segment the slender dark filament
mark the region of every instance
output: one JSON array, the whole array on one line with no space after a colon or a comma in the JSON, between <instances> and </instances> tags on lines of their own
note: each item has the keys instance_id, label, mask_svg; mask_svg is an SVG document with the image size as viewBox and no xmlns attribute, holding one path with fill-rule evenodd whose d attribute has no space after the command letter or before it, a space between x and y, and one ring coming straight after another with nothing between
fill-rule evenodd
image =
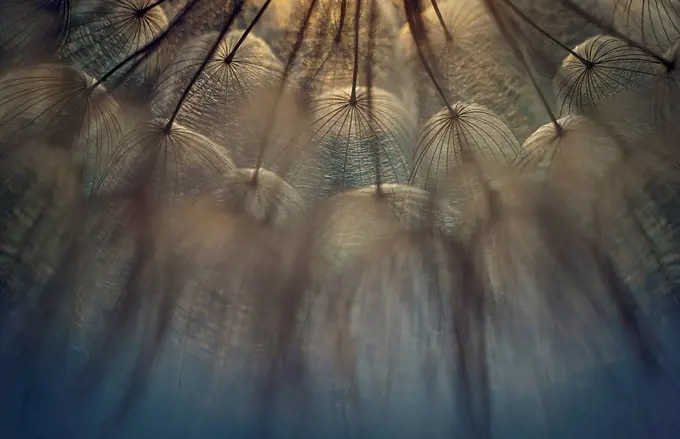
<instances>
[{"instance_id":1,"label":"slender dark filament","mask_svg":"<svg viewBox=\"0 0 680 439\"><path fill-rule=\"evenodd\" d=\"M421 45L424 40L425 47L429 49L429 41L428 41L421 15L418 11L418 0L414 1L404 0L404 6L410 32L414 40L417 55L427 75L432 83L445 106L453 117L455 113L450 104L445 92L439 83L433 70L426 58ZM429 54L432 51L428 50Z\"/></svg>"},{"instance_id":2,"label":"slender dark filament","mask_svg":"<svg viewBox=\"0 0 680 439\"><path fill-rule=\"evenodd\" d=\"M354 29L355 33L354 50L354 61L352 83L350 102L351 105L355 105L357 101L356 100L356 89L359 65L359 42L360 24L361 6L362 0L356 0L355 18Z\"/></svg>"},{"instance_id":3,"label":"slender dark filament","mask_svg":"<svg viewBox=\"0 0 680 439\"><path fill-rule=\"evenodd\" d=\"M521 19L527 23L545 37L579 60L583 64L588 67L593 65L592 61L587 60L575 51L564 44L538 25L519 9L515 6L511 0L501 0L505 3L512 9L514 13L518 15Z\"/></svg>"},{"instance_id":4,"label":"slender dark filament","mask_svg":"<svg viewBox=\"0 0 680 439\"><path fill-rule=\"evenodd\" d=\"M158 0L154 2L143 8L138 11L138 14L143 15L145 14L152 9L163 4L167 0Z\"/></svg>"},{"instance_id":5,"label":"slender dark filament","mask_svg":"<svg viewBox=\"0 0 680 439\"><path fill-rule=\"evenodd\" d=\"M571 0L561 0L562 3L568 8L596 25L604 30L609 34L624 41L630 45L644 52L665 66L668 71L671 71L675 69L675 63L656 53L621 33L617 31L614 27L609 25L591 14L581 7L577 5Z\"/></svg>"},{"instance_id":6,"label":"slender dark filament","mask_svg":"<svg viewBox=\"0 0 680 439\"><path fill-rule=\"evenodd\" d=\"M431 0L431 3L444 32L446 37L447 41L452 41L453 37L447 26L439 8L438 4L436 0Z\"/></svg>"},{"instance_id":7,"label":"slender dark filament","mask_svg":"<svg viewBox=\"0 0 680 439\"><path fill-rule=\"evenodd\" d=\"M241 36L228 55L225 59L226 64L232 61L235 54L252 30L266 10L270 4L272 0L266 0L266 1Z\"/></svg>"},{"instance_id":8,"label":"slender dark filament","mask_svg":"<svg viewBox=\"0 0 680 439\"><path fill-rule=\"evenodd\" d=\"M346 14L347 4L347 0L342 0L340 8L340 16L338 28L335 38L336 43L340 43L341 42L343 27L344 29L344 25Z\"/></svg>"},{"instance_id":9,"label":"slender dark filament","mask_svg":"<svg viewBox=\"0 0 680 439\"><path fill-rule=\"evenodd\" d=\"M370 0L369 25L369 37L367 55L365 66L368 114L371 119L374 117L372 97L373 74L372 69L374 46L374 41L373 37L374 31L376 25L377 17L375 5L375 0ZM376 141L372 142L375 168L376 183L376 189L378 194L382 194L381 185L381 171L379 155L379 142Z\"/></svg>"},{"instance_id":10,"label":"slender dark filament","mask_svg":"<svg viewBox=\"0 0 680 439\"><path fill-rule=\"evenodd\" d=\"M258 173L261 166L264 150L268 144L273 124L274 115L292 68L302 45L314 10L318 0L311 0L310 5L303 22L297 34L297 37L292 49L291 54L286 62L279 86L276 102L271 108L268 118L270 122L267 126L257 159L253 178L257 178Z\"/></svg>"},{"instance_id":11,"label":"slender dark filament","mask_svg":"<svg viewBox=\"0 0 680 439\"><path fill-rule=\"evenodd\" d=\"M561 136L564 132L563 128L559 123L546 98L542 92L538 84L533 71L526 59L526 53L524 49L524 45L519 43L517 36L512 30L512 26L507 23L503 14L495 4L495 0L485 0L486 6L504 37L507 42L516 54L522 64L528 75L532 85L539 97L544 108L551 120L557 135ZM524 34L521 35L526 38Z\"/></svg>"},{"instance_id":12,"label":"slender dark filament","mask_svg":"<svg viewBox=\"0 0 680 439\"><path fill-rule=\"evenodd\" d=\"M209 52L204 59L199 68L195 73L189 84L184 91L181 97L165 128L166 133L170 131L175 120L183 104L187 98L197 80L213 57L224 37L229 30L236 17L240 12L243 6L243 0L237 1L233 10L228 18L223 25L218 36L215 40Z\"/></svg>"},{"instance_id":13,"label":"slender dark filament","mask_svg":"<svg viewBox=\"0 0 680 439\"><path fill-rule=\"evenodd\" d=\"M425 54L421 45L424 40L424 46L428 49L428 53L432 53L425 29L422 16L418 12L418 1L414 1L404 0L404 9L406 13L406 18L408 22L408 27L416 47L416 51L418 58L431 82L445 106L453 117L454 112L444 90L437 80L435 73L432 67L425 57Z\"/></svg>"},{"instance_id":14,"label":"slender dark filament","mask_svg":"<svg viewBox=\"0 0 680 439\"><path fill-rule=\"evenodd\" d=\"M94 89L105 82L118 71L135 58L139 58L126 73L110 89L114 89L121 85L125 77L127 76L152 53L177 25L183 22L192 8L202 0L191 0L175 17L164 31L151 41L144 46L128 56L109 71L93 84L91 88Z\"/></svg>"}]
</instances>

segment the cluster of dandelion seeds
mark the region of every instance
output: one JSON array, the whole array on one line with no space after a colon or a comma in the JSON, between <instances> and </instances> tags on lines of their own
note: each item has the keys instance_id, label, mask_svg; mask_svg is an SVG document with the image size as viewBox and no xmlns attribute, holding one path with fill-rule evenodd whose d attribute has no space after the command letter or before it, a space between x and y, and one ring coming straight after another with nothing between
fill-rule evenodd
<instances>
[{"instance_id":1,"label":"cluster of dandelion seeds","mask_svg":"<svg viewBox=\"0 0 680 439\"><path fill-rule=\"evenodd\" d=\"M671 390L680 368L677 344L680 327L680 156L676 148L680 115L680 2L668 0L4 0L0 20L0 368L0 406L9 408L0 418L0 437L135 437L259 438L308 437L407 438L616 437L624 430L636 437L673 438L680 418L680 399Z\"/></svg>"}]
</instances>

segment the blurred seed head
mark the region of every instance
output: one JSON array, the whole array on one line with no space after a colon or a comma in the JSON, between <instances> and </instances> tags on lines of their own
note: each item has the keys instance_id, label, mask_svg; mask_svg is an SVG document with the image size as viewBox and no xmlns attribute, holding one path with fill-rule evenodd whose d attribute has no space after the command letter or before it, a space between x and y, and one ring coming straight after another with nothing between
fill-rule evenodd
<instances>
[{"instance_id":1,"label":"blurred seed head","mask_svg":"<svg viewBox=\"0 0 680 439\"><path fill-rule=\"evenodd\" d=\"M91 78L74 68L61 64L41 64L9 72L0 79L0 128L3 154L10 154L37 142L63 148L71 152L73 160L84 167L84 192L89 193L123 134L126 122L121 107L102 85L97 85Z\"/></svg>"},{"instance_id":2,"label":"blurred seed head","mask_svg":"<svg viewBox=\"0 0 680 439\"><path fill-rule=\"evenodd\" d=\"M99 196L122 194L131 195L140 190L150 190L152 195L162 201L171 201L176 197L198 195L207 184L233 172L235 167L232 161L224 149L219 147L205 137L176 123L169 127L167 119L156 119L132 130L121 139L94 190L95 194Z\"/></svg>"},{"instance_id":3,"label":"blurred seed head","mask_svg":"<svg viewBox=\"0 0 680 439\"><path fill-rule=\"evenodd\" d=\"M622 149L614 137L593 121L582 116L570 115L558 121L560 130L553 124L544 125L525 141L513 166L520 172L531 174L537 184L551 185L564 203L565 213L571 211L575 219L592 218L591 210L598 195L597 189L609 172L623 157Z\"/></svg>"},{"instance_id":4,"label":"blurred seed head","mask_svg":"<svg viewBox=\"0 0 680 439\"><path fill-rule=\"evenodd\" d=\"M303 220L304 208L303 200L291 186L277 175L265 169L236 169L232 175L228 176L220 182L216 191L216 196L220 205L224 205L228 211L244 213L254 221L277 226L284 226L290 222L295 223Z\"/></svg>"},{"instance_id":5,"label":"blurred seed head","mask_svg":"<svg viewBox=\"0 0 680 439\"><path fill-rule=\"evenodd\" d=\"M433 200L427 192L413 187L399 184L381 184L380 187L372 186L342 193L330 198L319 205L318 210L314 215L318 235L315 239L315 247L319 253L319 272L341 269L355 257L362 254L373 245L374 241L385 239L400 230L415 231L432 228L443 231L452 230L456 223L457 217L456 212L446 205Z\"/></svg>"}]
</instances>

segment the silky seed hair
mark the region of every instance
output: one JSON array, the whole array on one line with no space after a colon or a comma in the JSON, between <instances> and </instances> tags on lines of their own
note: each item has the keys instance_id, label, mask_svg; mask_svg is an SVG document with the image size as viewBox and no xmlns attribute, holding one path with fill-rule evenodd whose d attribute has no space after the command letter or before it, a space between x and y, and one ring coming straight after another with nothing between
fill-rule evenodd
<instances>
[{"instance_id":1,"label":"silky seed hair","mask_svg":"<svg viewBox=\"0 0 680 439\"><path fill-rule=\"evenodd\" d=\"M56 58L59 51L68 33L71 17L71 2L67 0L34 0L28 1L8 0L2 3L5 13L0 21L0 72L18 66Z\"/></svg>"}]
</instances>

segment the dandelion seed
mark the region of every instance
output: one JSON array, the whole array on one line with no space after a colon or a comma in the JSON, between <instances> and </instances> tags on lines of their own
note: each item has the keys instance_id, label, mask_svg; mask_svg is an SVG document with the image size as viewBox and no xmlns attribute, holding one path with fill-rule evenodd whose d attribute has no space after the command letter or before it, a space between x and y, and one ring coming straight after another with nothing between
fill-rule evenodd
<instances>
[{"instance_id":1,"label":"dandelion seed","mask_svg":"<svg viewBox=\"0 0 680 439\"><path fill-rule=\"evenodd\" d=\"M648 252L656 252L659 247L655 241L665 234L668 240L670 229L663 227L658 229L651 217L661 215L654 205L654 189L649 186L661 175L669 175L668 167L655 177L656 172L662 169L655 162L660 159L645 157L651 152L638 150L619 140L603 126L581 116L568 116L559 122L564 131L557 137L552 126L543 127L527 140L518 157L516 165L522 172L528 172L548 187L553 195L564 201L563 209L565 216L572 215L573 220L593 229L597 239L609 240L595 244L610 254L616 264L626 264L625 260L631 256L635 245L648 245ZM622 224L628 224L625 234L612 233ZM620 241L620 236L626 236L630 243ZM644 211L657 213L649 214Z\"/></svg>"},{"instance_id":2,"label":"dandelion seed","mask_svg":"<svg viewBox=\"0 0 680 439\"><path fill-rule=\"evenodd\" d=\"M291 157L295 157L296 163L276 164L275 170L282 166L281 174L308 200L320 199L342 190L358 188L376 183L376 159L379 164L381 183L407 183L411 158L413 154L413 140L415 125L410 115L396 98L388 92L375 88L369 91L364 88L358 88L353 98L352 89L338 89L323 95L313 102L308 140L303 140L301 146L293 150Z\"/></svg>"},{"instance_id":3,"label":"dandelion seed","mask_svg":"<svg viewBox=\"0 0 680 439\"><path fill-rule=\"evenodd\" d=\"M666 436L676 420L677 396L663 373L677 370L677 223L677 83L674 0L403 0L403 18L389 0L308 0L301 2L194 0L10 1L9 20L0 19L0 310L2 362L22 373L7 373L10 391L0 404L18 408L4 416L8 436L169 436L295 437L504 437L613 436L611 424L633 436ZM564 55L568 55L554 83L559 94L558 113L550 81ZM70 386L74 377L90 393L76 399ZM18 44L5 44L8 35L28 36ZM59 52L72 66L54 61ZM57 18L48 24L44 9Z\"/></svg>"},{"instance_id":4,"label":"dandelion seed","mask_svg":"<svg viewBox=\"0 0 680 439\"><path fill-rule=\"evenodd\" d=\"M512 163L520 146L509 128L496 116L484 107L473 104L457 103L450 111L446 109L442 110L429 119L421 130L412 179L419 187L432 191L450 201L460 210L464 210L466 201L482 188L474 181L476 177L472 172L467 156L472 154L481 170L481 174L487 176L492 173L489 168L506 166Z\"/></svg>"},{"instance_id":5,"label":"dandelion seed","mask_svg":"<svg viewBox=\"0 0 680 439\"><path fill-rule=\"evenodd\" d=\"M133 194L143 182L149 182L154 193L160 199L171 200L178 196L198 195L207 184L232 173L235 166L225 151L203 136L174 123L168 130L168 121L164 119L157 119L139 127L125 135L115 149L105 171L95 187L95 194L100 196L119 194Z\"/></svg>"},{"instance_id":6,"label":"dandelion seed","mask_svg":"<svg viewBox=\"0 0 680 439\"><path fill-rule=\"evenodd\" d=\"M122 342L135 333L141 336L140 343L131 349L123 349L122 354L133 363L115 412L107 421L116 425L124 418L146 385L168 331L171 327L182 289L183 265L164 244L165 231L171 234L181 231L182 217L173 214L176 204L192 206L191 197L199 196L210 181L215 181L233 172L234 165L224 150L217 147L208 139L177 124L175 120L193 87L207 65L207 58L193 74L169 119L155 119L132 130L120 142L94 192L100 215L112 210L111 220L123 224L127 243L129 253L121 256L128 259L128 268L112 294L115 304L105 319L104 330L99 334L101 338L86 363L81 386L90 392L107 372L112 356L121 354ZM233 23L233 17L226 21L207 55L208 60L216 51L218 44ZM152 312L140 328L135 325L141 314ZM121 252L120 244L113 245L112 253Z\"/></svg>"},{"instance_id":7,"label":"dandelion seed","mask_svg":"<svg viewBox=\"0 0 680 439\"><path fill-rule=\"evenodd\" d=\"M60 147L72 151L73 162L84 165L85 182L84 192L89 193L94 182L103 171L103 167L123 133L124 121L121 108L103 87L75 68L59 64L42 64L9 72L0 79L0 135L2 148L0 154L4 156L22 148L30 148L29 143L43 142L54 147Z\"/></svg>"},{"instance_id":8,"label":"dandelion seed","mask_svg":"<svg viewBox=\"0 0 680 439\"><path fill-rule=\"evenodd\" d=\"M583 218L585 209L591 209L593 205L594 188L598 187L610 168L623 158L622 148L613 137L591 120L579 115L570 115L558 121L560 130L556 130L554 123L544 125L525 141L514 164L515 168L523 173L529 173L539 181L553 183L565 201L565 211L576 209L575 218ZM592 213L584 216L592 218Z\"/></svg>"},{"instance_id":9,"label":"dandelion seed","mask_svg":"<svg viewBox=\"0 0 680 439\"><path fill-rule=\"evenodd\" d=\"M655 79L658 65L654 59L644 52L616 38L607 36L596 36L585 41L574 49L574 55L569 55L564 61L554 80L554 86L558 99L558 107L562 114L573 113L585 113L596 108L600 102L620 92L631 90L650 90Z\"/></svg>"},{"instance_id":10,"label":"dandelion seed","mask_svg":"<svg viewBox=\"0 0 680 439\"><path fill-rule=\"evenodd\" d=\"M162 9L151 0L118 0L103 2L95 0L85 0L80 4L81 13L75 15L63 53L64 58L71 60L81 69L92 77L100 78L129 56L149 43L168 27L168 21ZM163 65L164 50L159 48L131 75L126 78L127 85L137 87L147 87L155 81ZM115 74L109 81L117 79Z\"/></svg>"}]
</instances>

